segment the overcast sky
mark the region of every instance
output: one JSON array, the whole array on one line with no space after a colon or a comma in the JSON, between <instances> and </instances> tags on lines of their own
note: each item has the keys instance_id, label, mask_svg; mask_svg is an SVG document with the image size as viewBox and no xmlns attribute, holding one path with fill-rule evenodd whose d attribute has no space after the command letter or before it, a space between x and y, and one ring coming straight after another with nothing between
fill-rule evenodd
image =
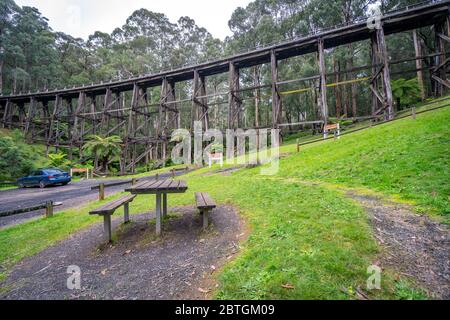
<instances>
[{"instance_id":1,"label":"overcast sky","mask_svg":"<svg viewBox=\"0 0 450 320\"><path fill-rule=\"evenodd\" d=\"M188 16L194 19L199 26L204 27L215 37L222 39L231 34L228 27L228 22L233 11L239 6L244 7L252 0L15 0L19 6L34 6L48 19L50 25L54 31L61 31L76 37L80 37L85 39L96 31L110 33L117 27L121 27L129 16L136 10L142 8L166 14L172 22L176 22L181 16Z\"/></svg>"}]
</instances>

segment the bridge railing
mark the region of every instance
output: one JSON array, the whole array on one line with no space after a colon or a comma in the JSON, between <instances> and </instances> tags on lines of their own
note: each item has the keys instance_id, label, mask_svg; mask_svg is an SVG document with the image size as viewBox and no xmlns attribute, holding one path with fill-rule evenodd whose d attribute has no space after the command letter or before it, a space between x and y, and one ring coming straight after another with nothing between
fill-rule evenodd
<instances>
[{"instance_id":1,"label":"bridge railing","mask_svg":"<svg viewBox=\"0 0 450 320\"><path fill-rule=\"evenodd\" d=\"M354 18L350 23L344 24L340 24L325 28L318 28L306 34L299 34L292 37L287 37L280 41L270 43L266 43L253 47L241 48L241 51L233 56L259 50L265 49L288 42L294 41L324 33L328 31L346 27L366 21L370 17L368 16ZM203 60L199 60L191 61L188 63L170 67L171 68L161 68L157 72L131 76L127 78L125 77L115 77L106 79L100 83L84 84L79 88L84 88L95 85L107 84L108 83L131 80L139 80L139 79L155 75L161 73L173 71L175 70L194 66L194 65L210 63L219 60L228 60L232 58L232 56L224 57L224 55ZM428 0L396 9L390 10L382 14L385 16L402 12L406 12L411 10L436 4L440 4L450 2L447 0ZM41 93L57 91L63 88L54 88L52 89L47 89L35 92L33 93ZM12 96L18 96L22 95L22 91L18 94L10 95ZM4 95L0 92L0 97ZM63 89L71 89L67 87Z\"/></svg>"}]
</instances>

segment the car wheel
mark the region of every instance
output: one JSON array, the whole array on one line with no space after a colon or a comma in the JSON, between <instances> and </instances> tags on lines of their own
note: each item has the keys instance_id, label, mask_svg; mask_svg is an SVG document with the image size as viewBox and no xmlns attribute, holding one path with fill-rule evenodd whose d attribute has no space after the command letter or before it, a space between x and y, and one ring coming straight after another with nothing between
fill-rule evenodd
<instances>
[{"instance_id":1,"label":"car wheel","mask_svg":"<svg viewBox=\"0 0 450 320\"><path fill-rule=\"evenodd\" d=\"M42 180L39 184L39 187L42 189L44 189L46 186L45 182L43 181Z\"/></svg>"},{"instance_id":2,"label":"car wheel","mask_svg":"<svg viewBox=\"0 0 450 320\"><path fill-rule=\"evenodd\" d=\"M26 188L25 187L24 183L19 183L18 186L20 189Z\"/></svg>"},{"instance_id":3,"label":"car wheel","mask_svg":"<svg viewBox=\"0 0 450 320\"><path fill-rule=\"evenodd\" d=\"M64 182L66 183L62 183L62 186L64 186L68 185L68 182Z\"/></svg>"}]
</instances>

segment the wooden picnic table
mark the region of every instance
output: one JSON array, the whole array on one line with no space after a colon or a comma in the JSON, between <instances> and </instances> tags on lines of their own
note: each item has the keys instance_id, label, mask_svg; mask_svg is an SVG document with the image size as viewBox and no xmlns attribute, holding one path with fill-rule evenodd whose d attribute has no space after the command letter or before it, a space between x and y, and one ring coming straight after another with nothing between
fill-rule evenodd
<instances>
[{"instance_id":1,"label":"wooden picnic table","mask_svg":"<svg viewBox=\"0 0 450 320\"><path fill-rule=\"evenodd\" d=\"M185 193L188 189L186 181L174 180L154 180L140 183L125 190L125 191L135 195L156 194L156 231L157 235L161 235L162 218L167 216L167 195L170 194Z\"/></svg>"}]
</instances>

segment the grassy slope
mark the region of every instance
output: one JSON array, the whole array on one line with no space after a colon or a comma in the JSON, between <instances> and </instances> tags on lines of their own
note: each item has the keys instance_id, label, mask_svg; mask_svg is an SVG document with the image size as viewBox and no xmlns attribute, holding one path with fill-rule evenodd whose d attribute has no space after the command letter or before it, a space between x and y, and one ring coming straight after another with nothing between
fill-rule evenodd
<instances>
[{"instance_id":1,"label":"grassy slope","mask_svg":"<svg viewBox=\"0 0 450 320\"><path fill-rule=\"evenodd\" d=\"M210 170L204 169L186 176L190 189L186 194L170 197L170 205L194 205L193 192L208 191L218 202L232 204L238 207L251 228L251 235L238 259L225 267L220 276L220 287L217 293L218 298L257 298L336 299L354 298L353 289L359 286L364 287L367 276L366 269L376 259L377 247L372 238L366 215L356 203L344 197L341 191L300 183L303 180L316 180L353 186L365 187L391 194L398 194L403 198L416 201L422 209L429 207L442 214L447 213L448 179L448 140L449 132L446 126L450 116L450 110L446 109L420 115L417 121L407 119L343 137L339 142L331 141L304 147L301 153L282 160L279 174L274 177L260 177L258 168L240 171L229 176L216 175L202 176ZM71 210L47 220L38 220L0 231L0 264L7 270L24 257L38 252L53 243L99 220L87 215L89 208ZM399 288L388 274L383 279L383 290L370 293L377 298L399 298ZM139 213L153 207L153 197L138 197L131 207L132 212ZM296 146L286 145L281 152L293 152ZM401 287L402 297L412 290ZM292 290L281 288L286 284L294 285ZM343 293L343 287L350 293ZM90 208L99 204L90 204Z\"/></svg>"},{"instance_id":2,"label":"grassy slope","mask_svg":"<svg viewBox=\"0 0 450 320\"><path fill-rule=\"evenodd\" d=\"M313 180L339 184L352 187L365 187L414 202L419 210L436 213L448 217L450 210L448 198L450 194L449 179L450 129L448 125L450 121L450 107L419 115L416 121L408 118L343 137L337 142L331 141L303 147L301 153L281 161L280 177L296 177L303 180ZM291 145L284 150L293 151L295 147Z\"/></svg>"}]
</instances>

